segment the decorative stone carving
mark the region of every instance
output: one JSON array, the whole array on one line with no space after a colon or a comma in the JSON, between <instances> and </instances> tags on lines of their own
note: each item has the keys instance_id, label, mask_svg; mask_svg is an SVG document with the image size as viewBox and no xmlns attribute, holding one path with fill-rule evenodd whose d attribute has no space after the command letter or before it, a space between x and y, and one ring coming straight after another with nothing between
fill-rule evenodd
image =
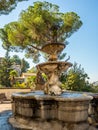
<instances>
[{"instance_id":1,"label":"decorative stone carving","mask_svg":"<svg viewBox=\"0 0 98 130\"><path fill-rule=\"evenodd\" d=\"M42 47L42 51L50 55L49 60L50 61L40 64L38 64L37 67L38 70L43 73L43 72L47 75L48 79L45 84L45 86L44 90L45 94L54 95L60 95L62 92L61 85L61 81L60 83L59 78L62 72L67 70L68 68L72 66L73 65L69 62L59 61L57 61L57 58L59 54L65 47L66 46L62 43L51 43L51 44L49 43Z\"/></svg>"},{"instance_id":2,"label":"decorative stone carving","mask_svg":"<svg viewBox=\"0 0 98 130\"><path fill-rule=\"evenodd\" d=\"M31 127L29 128L34 129L40 130L40 127L42 130L46 130L51 128L51 130L89 130L89 124L87 123L88 113L88 109L89 103L92 98L91 96L84 95L80 93L77 94L77 96L75 96L75 93L69 93L65 92L59 96L53 96L44 94L43 91L33 91L35 92L23 93L16 93L12 95L12 99L13 107L14 118L10 118L10 122L14 124L18 124L17 128L19 125L20 127L21 128L24 124L25 128ZM28 124L27 126L25 125Z\"/></svg>"}]
</instances>

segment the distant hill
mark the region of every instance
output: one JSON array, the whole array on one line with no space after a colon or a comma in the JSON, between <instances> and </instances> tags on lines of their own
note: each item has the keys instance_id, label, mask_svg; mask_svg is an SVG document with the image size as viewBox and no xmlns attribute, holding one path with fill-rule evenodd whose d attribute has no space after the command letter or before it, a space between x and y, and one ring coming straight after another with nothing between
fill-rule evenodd
<instances>
[{"instance_id":1,"label":"distant hill","mask_svg":"<svg viewBox=\"0 0 98 130\"><path fill-rule=\"evenodd\" d=\"M98 81L96 81L92 83L94 87L95 86L98 86Z\"/></svg>"}]
</instances>

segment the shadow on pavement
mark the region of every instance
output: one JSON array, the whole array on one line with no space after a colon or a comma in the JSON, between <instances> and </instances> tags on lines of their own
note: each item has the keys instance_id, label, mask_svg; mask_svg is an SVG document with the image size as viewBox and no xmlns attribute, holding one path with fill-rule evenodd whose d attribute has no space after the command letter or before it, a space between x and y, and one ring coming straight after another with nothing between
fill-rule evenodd
<instances>
[{"instance_id":1,"label":"shadow on pavement","mask_svg":"<svg viewBox=\"0 0 98 130\"><path fill-rule=\"evenodd\" d=\"M8 118L12 115L12 111L10 110L6 110L1 112L0 113L0 130L15 130L12 126L12 125L8 123Z\"/></svg>"}]
</instances>

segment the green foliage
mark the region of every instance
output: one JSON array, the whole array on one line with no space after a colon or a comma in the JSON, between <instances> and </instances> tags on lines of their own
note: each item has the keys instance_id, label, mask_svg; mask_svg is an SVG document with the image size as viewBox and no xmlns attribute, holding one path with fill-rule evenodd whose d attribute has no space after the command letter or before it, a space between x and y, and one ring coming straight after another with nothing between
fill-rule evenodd
<instances>
[{"instance_id":1,"label":"green foliage","mask_svg":"<svg viewBox=\"0 0 98 130\"><path fill-rule=\"evenodd\" d=\"M39 49L40 50L42 49L40 48L48 42L65 42L66 44L66 39L69 37L81 27L82 23L79 16L76 13L72 12L62 13L59 11L59 7L57 5L46 2L42 2L38 1L40 2L34 2L34 4L33 6L29 6L27 10L21 12L19 19L17 22L12 22L4 26L4 28L0 30L1 40L2 40L4 45L6 46L6 41L4 42L5 36L7 40L7 41L12 48L18 47L19 48L15 50L22 49L24 49L26 52L26 56L28 57L32 57L35 62L39 61L38 57L40 57Z\"/></svg>"},{"instance_id":2,"label":"green foliage","mask_svg":"<svg viewBox=\"0 0 98 130\"><path fill-rule=\"evenodd\" d=\"M22 11L22 13L20 15L20 21L27 30L28 31L28 35L33 39L33 41L40 45L49 41L53 42L57 42L55 40L55 36L57 38L56 40L59 42L64 42L65 39L70 36L73 32L77 31L77 29L79 29L82 23L80 20L80 18L77 14L73 12L63 13L59 12L59 7L56 5L46 2L36 2L35 1L34 6L30 6L26 11Z\"/></svg>"},{"instance_id":3,"label":"green foliage","mask_svg":"<svg viewBox=\"0 0 98 130\"><path fill-rule=\"evenodd\" d=\"M9 12L10 12L16 7L18 2L24 1L28 1L26 0L0 0L0 15L3 14L9 14Z\"/></svg>"},{"instance_id":4,"label":"green foliage","mask_svg":"<svg viewBox=\"0 0 98 130\"><path fill-rule=\"evenodd\" d=\"M92 92L97 93L98 93L98 84L97 86L93 86L92 84Z\"/></svg>"},{"instance_id":5,"label":"green foliage","mask_svg":"<svg viewBox=\"0 0 98 130\"><path fill-rule=\"evenodd\" d=\"M36 87L36 76L32 76L28 77L25 83L27 87L28 88L35 89Z\"/></svg>"},{"instance_id":6,"label":"green foliage","mask_svg":"<svg viewBox=\"0 0 98 130\"><path fill-rule=\"evenodd\" d=\"M12 87L12 86L15 82L15 76L16 78L19 74L18 75L17 66L16 69L12 67L14 64L15 62L15 64L19 64L20 66L21 72L26 72L29 67L29 63L23 59L20 59L19 56L15 55L11 58L9 55L9 51L7 50L5 57L6 58L3 58L1 63L0 64L0 84L7 87Z\"/></svg>"},{"instance_id":7,"label":"green foliage","mask_svg":"<svg viewBox=\"0 0 98 130\"><path fill-rule=\"evenodd\" d=\"M48 79L47 75L44 73L42 73L42 77L44 81L47 81Z\"/></svg>"},{"instance_id":8,"label":"green foliage","mask_svg":"<svg viewBox=\"0 0 98 130\"><path fill-rule=\"evenodd\" d=\"M15 70L11 70L9 73L9 77L11 86L13 86L15 83L15 77L19 76L18 75L17 71Z\"/></svg>"},{"instance_id":9,"label":"green foliage","mask_svg":"<svg viewBox=\"0 0 98 130\"><path fill-rule=\"evenodd\" d=\"M13 64L20 65L21 73L26 72L30 66L29 65L29 64L24 58L20 59L21 58L17 55L15 55L11 58L10 59L10 60L12 64L13 66Z\"/></svg>"},{"instance_id":10,"label":"green foliage","mask_svg":"<svg viewBox=\"0 0 98 130\"><path fill-rule=\"evenodd\" d=\"M81 64L79 67L77 64L76 62L70 70L69 70L67 74L63 74L61 77L61 80L63 84L63 89L65 84L65 89L75 91L92 91L92 90L91 86L87 80L89 79L88 75L85 73L83 68L81 68Z\"/></svg>"},{"instance_id":11,"label":"green foliage","mask_svg":"<svg viewBox=\"0 0 98 130\"><path fill-rule=\"evenodd\" d=\"M2 38L4 45L3 43L3 48L7 50L6 51L5 58L3 58L1 63L0 64L0 84L5 86L8 87L10 86L9 74L10 70L11 63L9 54L10 50L10 45L7 39L7 36L5 32L1 29L0 32L0 38Z\"/></svg>"},{"instance_id":12,"label":"green foliage","mask_svg":"<svg viewBox=\"0 0 98 130\"><path fill-rule=\"evenodd\" d=\"M1 38L3 43L2 46L5 50L10 50L10 44L8 40L7 32L3 29L0 29L0 38Z\"/></svg>"},{"instance_id":13,"label":"green foliage","mask_svg":"<svg viewBox=\"0 0 98 130\"><path fill-rule=\"evenodd\" d=\"M36 67L32 67L31 69L26 72L35 73L37 72L37 71Z\"/></svg>"},{"instance_id":14,"label":"green foliage","mask_svg":"<svg viewBox=\"0 0 98 130\"><path fill-rule=\"evenodd\" d=\"M21 83L17 82L11 87L20 89L21 88L22 89L27 88L26 84L25 83Z\"/></svg>"},{"instance_id":15,"label":"green foliage","mask_svg":"<svg viewBox=\"0 0 98 130\"><path fill-rule=\"evenodd\" d=\"M33 76L31 76L26 79L25 84L27 88L30 88L34 90L35 88L36 90L36 85L38 84L37 81L37 76L35 75ZM47 77L43 72L42 75L41 75L44 81L48 80L47 79Z\"/></svg>"},{"instance_id":16,"label":"green foliage","mask_svg":"<svg viewBox=\"0 0 98 130\"><path fill-rule=\"evenodd\" d=\"M4 88L4 86L0 84L0 88Z\"/></svg>"},{"instance_id":17,"label":"green foliage","mask_svg":"<svg viewBox=\"0 0 98 130\"><path fill-rule=\"evenodd\" d=\"M11 65L11 63L8 57L8 59L7 59L6 58L2 59L2 62L0 64L0 84L7 87L10 87L10 83L9 76L10 69L9 69Z\"/></svg>"},{"instance_id":18,"label":"green foliage","mask_svg":"<svg viewBox=\"0 0 98 130\"><path fill-rule=\"evenodd\" d=\"M9 74L10 74L11 77L8 78L12 79L16 76L17 78L18 75L16 70L11 70Z\"/></svg>"},{"instance_id":19,"label":"green foliage","mask_svg":"<svg viewBox=\"0 0 98 130\"><path fill-rule=\"evenodd\" d=\"M10 59L12 63L14 63L20 65L21 64L21 60L18 55L12 55L14 56Z\"/></svg>"}]
</instances>

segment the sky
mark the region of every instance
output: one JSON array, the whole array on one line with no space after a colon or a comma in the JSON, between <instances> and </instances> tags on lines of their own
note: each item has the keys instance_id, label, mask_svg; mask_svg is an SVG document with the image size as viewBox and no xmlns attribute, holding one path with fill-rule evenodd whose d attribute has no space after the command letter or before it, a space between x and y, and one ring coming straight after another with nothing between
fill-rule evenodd
<instances>
[{"instance_id":1,"label":"sky","mask_svg":"<svg viewBox=\"0 0 98 130\"><path fill-rule=\"evenodd\" d=\"M68 54L66 55L71 57L69 61L74 64L74 62L78 63L79 66L81 64L82 67L88 75L90 79L89 81L92 82L98 81L98 53L98 31L98 0L45 0L48 2L58 5L59 7L60 12L66 13L67 12L72 12L72 11L78 14L83 23L82 27L76 32L68 39L67 39L69 43L67 47L66 47L64 51ZM33 2L35 2L35 0L29 0L27 1L26 1L18 3L17 7L8 15L1 15L0 18L0 28L3 28L4 25L9 23L13 21L17 21L22 10L24 10L28 8L28 6L33 5ZM5 55L5 51L2 47L2 43L0 40L0 57L6 56ZM11 55L11 56L15 54L19 55L20 59L24 57L24 53L15 53L13 52L9 54ZM34 66L34 65L31 59L30 59L28 60L27 60L30 64L31 67ZM44 0L40 0L38 1L42 1Z\"/></svg>"}]
</instances>

